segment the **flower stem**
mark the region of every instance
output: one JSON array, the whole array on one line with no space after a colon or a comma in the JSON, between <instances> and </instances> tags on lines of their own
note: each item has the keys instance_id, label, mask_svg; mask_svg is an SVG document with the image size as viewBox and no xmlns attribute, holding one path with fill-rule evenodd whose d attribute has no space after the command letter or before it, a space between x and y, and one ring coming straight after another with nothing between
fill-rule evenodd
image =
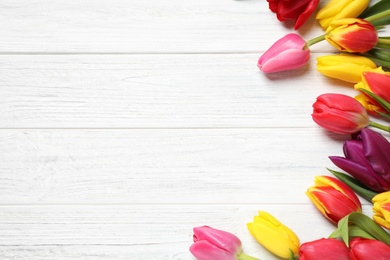
<instances>
[{"instance_id":1,"label":"flower stem","mask_svg":"<svg viewBox=\"0 0 390 260\"><path fill-rule=\"evenodd\" d=\"M319 42L325 40L325 38L326 34L319 36L306 42L307 46L310 47L310 46Z\"/></svg>"},{"instance_id":2,"label":"flower stem","mask_svg":"<svg viewBox=\"0 0 390 260\"><path fill-rule=\"evenodd\" d=\"M242 253L238 256L239 258L237 259L242 260L260 260L257 258L255 258Z\"/></svg>"},{"instance_id":3,"label":"flower stem","mask_svg":"<svg viewBox=\"0 0 390 260\"><path fill-rule=\"evenodd\" d=\"M366 18L363 19L371 23L372 22L388 16L390 15L390 9L388 10L387 10L383 12L370 16Z\"/></svg>"},{"instance_id":4,"label":"flower stem","mask_svg":"<svg viewBox=\"0 0 390 260\"><path fill-rule=\"evenodd\" d=\"M390 127L385 126L377 123L375 122L370 121L369 124L370 126L375 127L382 130L386 131L390 133Z\"/></svg>"}]
</instances>

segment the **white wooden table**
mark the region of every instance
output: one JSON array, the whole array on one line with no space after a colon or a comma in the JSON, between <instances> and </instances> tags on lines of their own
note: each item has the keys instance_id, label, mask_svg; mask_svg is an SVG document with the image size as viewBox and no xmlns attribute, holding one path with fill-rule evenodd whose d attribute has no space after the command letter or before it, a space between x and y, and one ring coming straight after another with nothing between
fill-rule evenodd
<instances>
[{"instance_id":1,"label":"white wooden table","mask_svg":"<svg viewBox=\"0 0 390 260\"><path fill-rule=\"evenodd\" d=\"M275 40L292 31L292 23L279 23L264 0L111 0L83 0L53 1L2 0L0 4L0 155L0 259L179 259L194 260L188 249L192 242L193 226L208 225L234 233L242 240L245 253L263 259L275 259L250 236L246 226L260 210L268 211L293 230L303 242L328 236L335 227L318 213L304 193L313 184L315 175L328 175L326 167L334 167L327 156L342 155L342 143L348 136L332 134L318 127L311 119L312 104L319 94L333 92L356 95L351 85L324 77L315 70L316 57L334 52L334 48L325 43L313 46L310 64L299 70L266 75L256 68L257 59ZM323 33L312 18L298 33L308 40ZM371 206L363 200L365 213L371 216Z\"/></svg>"}]
</instances>

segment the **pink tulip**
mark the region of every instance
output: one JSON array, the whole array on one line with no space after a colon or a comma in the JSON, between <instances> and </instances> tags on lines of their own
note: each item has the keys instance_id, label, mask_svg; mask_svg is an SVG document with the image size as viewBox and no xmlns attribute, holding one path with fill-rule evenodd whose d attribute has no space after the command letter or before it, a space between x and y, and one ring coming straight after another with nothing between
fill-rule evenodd
<instances>
[{"instance_id":1,"label":"pink tulip","mask_svg":"<svg viewBox=\"0 0 390 260\"><path fill-rule=\"evenodd\" d=\"M350 260L386 260L390 259L390 246L381 241L369 239L361 238L354 238L350 243Z\"/></svg>"},{"instance_id":2,"label":"pink tulip","mask_svg":"<svg viewBox=\"0 0 390 260\"><path fill-rule=\"evenodd\" d=\"M194 243L190 246L190 251L197 259L202 260L236 260L242 251L241 242L238 237L230 233L212 228L207 226L203 226L201 227L196 227L193 229L194 233L193 237Z\"/></svg>"},{"instance_id":3,"label":"pink tulip","mask_svg":"<svg viewBox=\"0 0 390 260\"><path fill-rule=\"evenodd\" d=\"M349 260L349 252L348 248L345 243L339 240L330 238L331 239L327 239L323 238L321 239L305 243L300 246L299 253L299 260Z\"/></svg>"},{"instance_id":4,"label":"pink tulip","mask_svg":"<svg viewBox=\"0 0 390 260\"><path fill-rule=\"evenodd\" d=\"M317 100L313 105L313 111L312 118L317 124L326 129L337 133L346 134L350 134L358 132L361 129L369 125L370 120L364 107L358 101L351 97L340 94L323 94L318 97Z\"/></svg>"},{"instance_id":5,"label":"pink tulip","mask_svg":"<svg viewBox=\"0 0 390 260\"><path fill-rule=\"evenodd\" d=\"M261 56L258 62L258 68L266 73L288 70L296 69L301 67L305 65L309 60L310 56L310 51L306 45L306 43L299 35L291 33L292 34L288 34L276 42Z\"/></svg>"}]
</instances>

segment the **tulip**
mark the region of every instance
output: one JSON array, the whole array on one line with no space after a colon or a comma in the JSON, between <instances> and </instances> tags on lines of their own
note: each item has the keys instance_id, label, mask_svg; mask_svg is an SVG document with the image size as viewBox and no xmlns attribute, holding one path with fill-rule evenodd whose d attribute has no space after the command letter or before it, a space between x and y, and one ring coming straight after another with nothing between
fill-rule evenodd
<instances>
[{"instance_id":1,"label":"tulip","mask_svg":"<svg viewBox=\"0 0 390 260\"><path fill-rule=\"evenodd\" d=\"M384 227L385 228L390 229L390 191L387 192L384 192L377 195L372 199L373 205L374 203L373 210L375 214L372 219L378 224Z\"/></svg>"},{"instance_id":2,"label":"tulip","mask_svg":"<svg viewBox=\"0 0 390 260\"><path fill-rule=\"evenodd\" d=\"M331 161L337 166L350 174L360 182L372 190L379 192L390 190L390 143L381 134L369 129L361 129L360 134L353 136L353 140L346 140L343 147L345 158L336 156L330 156Z\"/></svg>"},{"instance_id":3,"label":"tulip","mask_svg":"<svg viewBox=\"0 0 390 260\"><path fill-rule=\"evenodd\" d=\"M359 88L364 89L371 92L376 95L388 102L390 102L390 73L384 71L380 66L378 69L366 71L362 73L362 81L356 84L354 88L358 90ZM377 106L381 106L373 99L368 97L371 101L371 102ZM384 110L379 112L385 112Z\"/></svg>"},{"instance_id":4,"label":"tulip","mask_svg":"<svg viewBox=\"0 0 390 260\"><path fill-rule=\"evenodd\" d=\"M317 97L317 101L313 105L313 111L312 118L317 124L326 129L337 133L346 134L357 133L360 129L369 125L369 118L365 109L358 101L348 96L340 94L324 94Z\"/></svg>"},{"instance_id":5,"label":"tulip","mask_svg":"<svg viewBox=\"0 0 390 260\"><path fill-rule=\"evenodd\" d=\"M350 243L350 260L386 260L390 259L390 246L381 241L377 240L362 238L354 238Z\"/></svg>"},{"instance_id":6,"label":"tulip","mask_svg":"<svg viewBox=\"0 0 390 260\"><path fill-rule=\"evenodd\" d=\"M333 78L339 79L347 82L356 83L362 81L362 72L364 71L371 70L376 68L376 64L368 58L363 56L343 54L337 55L330 55L322 56L317 58L317 70L324 75Z\"/></svg>"},{"instance_id":7,"label":"tulip","mask_svg":"<svg viewBox=\"0 0 390 260\"><path fill-rule=\"evenodd\" d=\"M373 113L374 114L378 114L374 111L377 111L383 113L387 113L387 111L380 106L376 101L364 94L361 94L354 97L357 101L363 105L367 112L368 111Z\"/></svg>"},{"instance_id":8,"label":"tulip","mask_svg":"<svg viewBox=\"0 0 390 260\"><path fill-rule=\"evenodd\" d=\"M316 176L315 179L315 186L309 188L306 193L307 195L316 207L326 218L335 223L347 215L353 212L361 212L361 204L359 200L355 194L347 185L335 178L326 176Z\"/></svg>"},{"instance_id":9,"label":"tulip","mask_svg":"<svg viewBox=\"0 0 390 260\"><path fill-rule=\"evenodd\" d=\"M259 216L255 216L253 222L247 224L248 229L254 238L268 250L272 253L280 257L285 259L289 259L290 255L289 248L294 254L298 254L299 244L299 239L289 228L282 224L275 218L269 214L265 212L260 211Z\"/></svg>"},{"instance_id":10,"label":"tulip","mask_svg":"<svg viewBox=\"0 0 390 260\"><path fill-rule=\"evenodd\" d=\"M332 238L327 239L323 238L318 240L313 241L302 244L299 249L299 260L349 260L349 252L348 248L345 243L339 240Z\"/></svg>"},{"instance_id":11,"label":"tulip","mask_svg":"<svg viewBox=\"0 0 390 260\"><path fill-rule=\"evenodd\" d=\"M233 260L238 259L238 257L242 251L242 246L241 242L238 237L230 233L212 228L207 226L193 228L194 234L193 238L194 242L190 247L190 251L198 260Z\"/></svg>"},{"instance_id":12,"label":"tulip","mask_svg":"<svg viewBox=\"0 0 390 260\"><path fill-rule=\"evenodd\" d=\"M310 50L306 47L306 43L298 34L288 34L273 44L259 59L258 64L259 69L266 73L288 70L296 69L305 65L308 61L310 57Z\"/></svg>"},{"instance_id":13,"label":"tulip","mask_svg":"<svg viewBox=\"0 0 390 260\"><path fill-rule=\"evenodd\" d=\"M378 37L377 32L374 26L370 23L364 20L356 18L343 18L345 19L336 20L331 23L328 28L326 32L325 39L332 45L341 51L344 51L352 53L362 53L366 52L370 50L376 45L378 41Z\"/></svg>"},{"instance_id":14,"label":"tulip","mask_svg":"<svg viewBox=\"0 0 390 260\"><path fill-rule=\"evenodd\" d=\"M344 18L350 18L357 17L366 9L369 4L370 0L330 0L317 14L316 19L318 19L323 29L329 28L328 27L332 21Z\"/></svg>"},{"instance_id":15,"label":"tulip","mask_svg":"<svg viewBox=\"0 0 390 260\"><path fill-rule=\"evenodd\" d=\"M307 20L317 7L320 0L267 0L269 3L269 7L272 12L276 13L279 21L295 20L295 25L294 29L296 30L300 28Z\"/></svg>"}]
</instances>

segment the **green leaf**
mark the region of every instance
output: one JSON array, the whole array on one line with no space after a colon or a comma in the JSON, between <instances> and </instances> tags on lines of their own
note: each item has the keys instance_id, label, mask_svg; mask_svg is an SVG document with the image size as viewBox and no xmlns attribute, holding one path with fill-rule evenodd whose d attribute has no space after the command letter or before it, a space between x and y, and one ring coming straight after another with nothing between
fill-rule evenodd
<instances>
[{"instance_id":1,"label":"green leaf","mask_svg":"<svg viewBox=\"0 0 390 260\"><path fill-rule=\"evenodd\" d=\"M369 189L352 177L340 172L334 171L330 169L327 168L330 172L347 185L354 191L366 199L371 202L373 197L377 195L378 193L373 191Z\"/></svg>"},{"instance_id":2,"label":"green leaf","mask_svg":"<svg viewBox=\"0 0 390 260\"><path fill-rule=\"evenodd\" d=\"M370 59L377 64L378 64L385 67L390 68L390 61L383 60L379 58L363 54L360 56L362 56L366 57Z\"/></svg>"},{"instance_id":3,"label":"green leaf","mask_svg":"<svg viewBox=\"0 0 390 260\"><path fill-rule=\"evenodd\" d=\"M341 219L338 223L338 228L341 236L344 242L348 247L349 243L349 233L348 218L349 214L348 216Z\"/></svg>"},{"instance_id":4,"label":"green leaf","mask_svg":"<svg viewBox=\"0 0 390 260\"><path fill-rule=\"evenodd\" d=\"M359 227L355 225L350 225L349 228L349 234L350 238L361 237L369 239L375 239L375 238L365 231Z\"/></svg>"},{"instance_id":5,"label":"green leaf","mask_svg":"<svg viewBox=\"0 0 390 260\"><path fill-rule=\"evenodd\" d=\"M390 119L390 114L386 114L378 111L377 110L373 110L380 115L381 115L389 119Z\"/></svg>"},{"instance_id":6,"label":"green leaf","mask_svg":"<svg viewBox=\"0 0 390 260\"><path fill-rule=\"evenodd\" d=\"M383 45L389 46L386 50L375 48L371 49L368 53L382 60L389 61L390 61L390 53L389 51L390 47L390 43L383 43ZM380 43L379 44L378 42L377 47L379 47Z\"/></svg>"},{"instance_id":7,"label":"green leaf","mask_svg":"<svg viewBox=\"0 0 390 260\"><path fill-rule=\"evenodd\" d=\"M389 245L390 245L390 235L374 221L370 218L367 216L357 212L352 212L354 213L351 213L346 217L341 220L345 219L347 219L343 221L349 221L351 222L362 229L370 235L376 239L381 241Z\"/></svg>"},{"instance_id":8,"label":"green leaf","mask_svg":"<svg viewBox=\"0 0 390 260\"><path fill-rule=\"evenodd\" d=\"M365 18L379 13L384 11L388 9L390 9L390 1L388 0L382 0L378 2L370 7L369 7L358 17L361 18Z\"/></svg>"},{"instance_id":9,"label":"green leaf","mask_svg":"<svg viewBox=\"0 0 390 260\"><path fill-rule=\"evenodd\" d=\"M380 104L386 111L390 112L390 103L381 98L373 93L369 91L362 88L359 88L358 90L363 92L367 94Z\"/></svg>"}]
</instances>

